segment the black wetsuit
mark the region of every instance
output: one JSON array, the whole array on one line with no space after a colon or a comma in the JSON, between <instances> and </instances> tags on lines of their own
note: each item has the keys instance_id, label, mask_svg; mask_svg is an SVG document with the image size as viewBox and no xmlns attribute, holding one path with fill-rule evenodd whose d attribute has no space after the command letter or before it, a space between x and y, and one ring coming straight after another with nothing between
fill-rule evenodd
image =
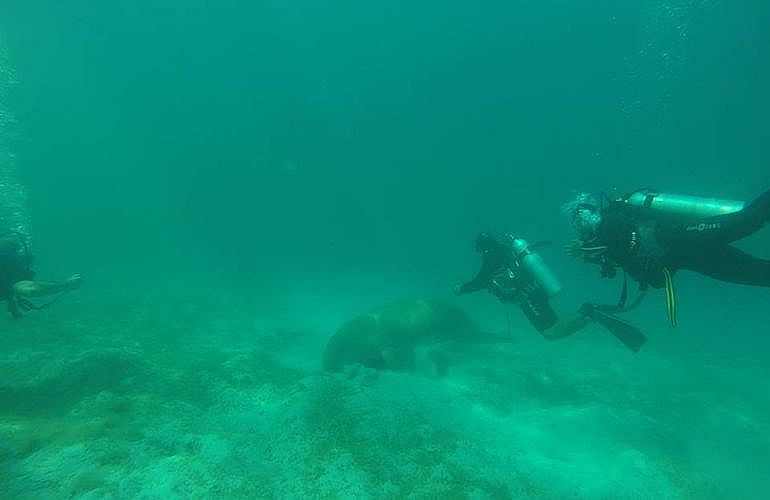
<instances>
[{"instance_id":1,"label":"black wetsuit","mask_svg":"<svg viewBox=\"0 0 770 500\"><path fill-rule=\"evenodd\" d=\"M615 266L620 267L643 286L661 288L665 286L665 271L690 270L723 281L748 285L770 287L770 261L751 256L730 244L750 235L770 222L770 191L767 191L739 212L700 219L671 217L655 214L649 210L632 206L622 201L613 202L602 213L602 219L596 239L589 246L606 246L606 252L597 259L603 264L603 274L611 277Z\"/></svg>"},{"instance_id":2,"label":"black wetsuit","mask_svg":"<svg viewBox=\"0 0 770 500\"><path fill-rule=\"evenodd\" d=\"M8 311L16 318L20 317L21 313L15 300L13 288L15 284L21 281L30 280L34 279L35 274L30 268L30 260L28 256L19 254L15 247L10 248L6 247L0 251L0 301L6 300Z\"/></svg>"},{"instance_id":3,"label":"black wetsuit","mask_svg":"<svg viewBox=\"0 0 770 500\"><path fill-rule=\"evenodd\" d=\"M541 333L555 325L558 321L558 317L550 305L547 295L536 282L524 278L518 268L518 263L510 243L511 237L507 235L502 238L490 238L484 248L477 248L482 255L482 266L477 275L470 281L460 286L458 293L463 294L487 289L498 297L502 302L519 302L521 308L525 315L536 329Z\"/></svg>"}]
</instances>

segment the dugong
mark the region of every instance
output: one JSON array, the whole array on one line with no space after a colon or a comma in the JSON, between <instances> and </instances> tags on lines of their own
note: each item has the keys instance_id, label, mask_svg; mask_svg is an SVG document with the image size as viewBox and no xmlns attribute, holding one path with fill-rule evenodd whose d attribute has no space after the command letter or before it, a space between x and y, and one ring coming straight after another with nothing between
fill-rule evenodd
<instances>
[{"instance_id":1,"label":"dugong","mask_svg":"<svg viewBox=\"0 0 770 500\"><path fill-rule=\"evenodd\" d=\"M477 342L483 339L490 340L489 335L479 332L465 313L452 304L434 300L402 300L383 304L366 314L357 317L344 324L328 341L323 358L323 368L328 371L339 371L348 365L359 364L379 370L412 371L415 367L415 351L416 347L455 341ZM494 339L501 342L500 336Z\"/></svg>"}]
</instances>

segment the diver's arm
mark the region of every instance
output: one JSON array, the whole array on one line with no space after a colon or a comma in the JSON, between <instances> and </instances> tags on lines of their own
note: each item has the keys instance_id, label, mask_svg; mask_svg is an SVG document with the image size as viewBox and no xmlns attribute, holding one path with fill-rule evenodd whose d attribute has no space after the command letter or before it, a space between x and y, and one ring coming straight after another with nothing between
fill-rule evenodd
<instances>
[{"instance_id":1,"label":"diver's arm","mask_svg":"<svg viewBox=\"0 0 770 500\"><path fill-rule=\"evenodd\" d=\"M456 286L456 292L458 295L475 292L489 287L490 282L494 272L494 266L490 264L486 259L482 265L482 267L474 278L469 282Z\"/></svg>"},{"instance_id":2,"label":"diver's arm","mask_svg":"<svg viewBox=\"0 0 770 500\"><path fill-rule=\"evenodd\" d=\"M13 287L14 295L27 298L41 297L79 288L81 284L81 275L76 274L64 282L51 282L31 281L29 280L17 282Z\"/></svg>"},{"instance_id":3,"label":"diver's arm","mask_svg":"<svg viewBox=\"0 0 770 500\"><path fill-rule=\"evenodd\" d=\"M744 238L759 230L770 222L770 189L738 211L720 215L661 225L659 231L661 240L672 246L703 245L725 245Z\"/></svg>"},{"instance_id":4,"label":"diver's arm","mask_svg":"<svg viewBox=\"0 0 770 500\"><path fill-rule=\"evenodd\" d=\"M487 287L487 282L482 276L478 276L469 282L462 284L456 286L455 291L457 295L460 295L475 292L483 289Z\"/></svg>"},{"instance_id":5,"label":"diver's arm","mask_svg":"<svg viewBox=\"0 0 770 500\"><path fill-rule=\"evenodd\" d=\"M583 328L593 321L590 312L582 308L573 314L561 317L556 313L551 305L548 296L540 289L530 290L522 296L520 306L525 315L538 332L547 340L554 340L566 337Z\"/></svg>"}]
</instances>

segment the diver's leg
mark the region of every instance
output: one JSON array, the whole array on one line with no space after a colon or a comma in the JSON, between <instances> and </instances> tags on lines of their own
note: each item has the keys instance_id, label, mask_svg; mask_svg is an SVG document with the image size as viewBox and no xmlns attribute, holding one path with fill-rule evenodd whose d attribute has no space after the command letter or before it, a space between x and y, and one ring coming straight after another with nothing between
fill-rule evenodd
<instances>
[{"instance_id":1,"label":"diver's leg","mask_svg":"<svg viewBox=\"0 0 770 500\"><path fill-rule=\"evenodd\" d=\"M727 245L711 248L704 252L694 252L689 259L683 259L680 268L693 271L722 281L746 285L770 287L770 261L754 257L732 246Z\"/></svg>"},{"instance_id":2,"label":"diver's leg","mask_svg":"<svg viewBox=\"0 0 770 500\"><path fill-rule=\"evenodd\" d=\"M639 351L646 341L646 336L635 327L606 312L602 312L601 308L587 302L576 313L562 317L551 327L541 332L545 339L552 340L566 337L585 327L591 323L596 322L606 329L631 350L635 352Z\"/></svg>"},{"instance_id":3,"label":"diver's leg","mask_svg":"<svg viewBox=\"0 0 770 500\"><path fill-rule=\"evenodd\" d=\"M592 318L580 312L576 312L562 317L550 327L541 331L540 332L546 340L554 340L567 337L582 329L594 321Z\"/></svg>"},{"instance_id":4,"label":"diver's leg","mask_svg":"<svg viewBox=\"0 0 770 500\"><path fill-rule=\"evenodd\" d=\"M742 210L736 213L716 217L716 222L721 224L722 228L720 230L721 235L720 240L729 243L733 242L746 237L752 234L760 229L770 221L770 190L768 190L753 201Z\"/></svg>"},{"instance_id":5,"label":"diver's leg","mask_svg":"<svg viewBox=\"0 0 770 500\"><path fill-rule=\"evenodd\" d=\"M538 332L542 333L548 330L557 324L559 318L551 306L547 295L542 290L538 288L523 298L520 303L520 307L523 313Z\"/></svg>"},{"instance_id":6,"label":"diver's leg","mask_svg":"<svg viewBox=\"0 0 770 500\"><path fill-rule=\"evenodd\" d=\"M753 201L740 211L728 214L705 218L666 228L665 239L674 244L697 245L728 244L746 237L759 230L770 221L770 189Z\"/></svg>"},{"instance_id":7,"label":"diver's leg","mask_svg":"<svg viewBox=\"0 0 770 500\"><path fill-rule=\"evenodd\" d=\"M559 317L550 304L547 296L543 291L538 289L520 303L520 307L527 318L537 331L542 334L545 339L552 340L563 338L571 335L586 326L594 320L581 312L570 315Z\"/></svg>"}]
</instances>

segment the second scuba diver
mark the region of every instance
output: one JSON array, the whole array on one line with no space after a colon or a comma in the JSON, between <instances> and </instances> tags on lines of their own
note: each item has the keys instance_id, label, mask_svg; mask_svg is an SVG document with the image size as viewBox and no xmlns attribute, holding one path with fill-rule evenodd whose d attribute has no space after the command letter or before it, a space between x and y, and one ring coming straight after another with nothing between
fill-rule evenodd
<instances>
[{"instance_id":1,"label":"second scuba diver","mask_svg":"<svg viewBox=\"0 0 770 500\"><path fill-rule=\"evenodd\" d=\"M457 286L455 290L458 295L487 289L503 302L518 302L524 314L535 328L547 339L556 339L568 336L595 321L606 328L630 349L637 352L647 339L640 331L590 303L585 303L576 313L560 318L549 303L550 299L561 291L561 284L542 259L525 240L506 234L497 238L487 233L480 233L476 241L476 249L482 256L482 266L476 277L469 282Z\"/></svg>"},{"instance_id":2,"label":"second scuba diver","mask_svg":"<svg viewBox=\"0 0 770 500\"><path fill-rule=\"evenodd\" d=\"M614 277L620 268L624 273L624 285L618 310L624 309L626 293L625 274L639 282L641 297L647 288L665 288L668 313L672 326L676 326L676 299L673 277L676 270L690 270L722 281L755 286L770 287L770 261L752 256L733 246L734 242L754 233L770 221L770 191L766 192L750 203L735 201L667 194L647 189L633 192L616 200L599 200L584 193L563 207L579 239L568 249L572 255L583 258L586 262L598 264L604 277Z\"/></svg>"},{"instance_id":3,"label":"second scuba diver","mask_svg":"<svg viewBox=\"0 0 770 500\"><path fill-rule=\"evenodd\" d=\"M35 274L31 266L33 258L29 250L28 243L20 233L10 232L0 236L0 301L5 300L7 304L7 311L16 319L20 319L25 311L45 309L53 303L35 304L32 299L55 295L78 289L81 285L81 274L76 274L64 282L46 282L34 280Z\"/></svg>"}]
</instances>

